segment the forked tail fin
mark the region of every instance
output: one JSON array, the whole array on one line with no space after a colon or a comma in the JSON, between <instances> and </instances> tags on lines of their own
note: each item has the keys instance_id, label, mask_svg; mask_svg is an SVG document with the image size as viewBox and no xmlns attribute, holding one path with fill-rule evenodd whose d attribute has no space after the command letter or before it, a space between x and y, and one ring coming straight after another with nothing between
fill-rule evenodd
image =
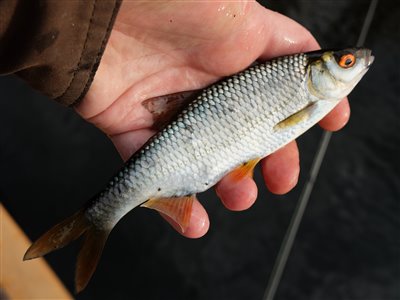
<instances>
[{"instance_id":1,"label":"forked tail fin","mask_svg":"<svg viewBox=\"0 0 400 300\"><path fill-rule=\"evenodd\" d=\"M84 208L73 215L54 226L31 245L25 254L23 260L28 260L40 257L65 246L79 237L84 234L85 238L82 247L78 256L75 279L76 292L79 292L84 289L92 276L95 270L110 231L106 230L100 230L94 227L87 219L84 214Z\"/></svg>"},{"instance_id":2,"label":"forked tail fin","mask_svg":"<svg viewBox=\"0 0 400 300\"><path fill-rule=\"evenodd\" d=\"M82 246L78 256L76 268L75 279L75 287L77 294L85 288L93 274L96 268L104 247L106 241L110 232L110 231L97 230L91 226L85 233L85 239Z\"/></svg>"},{"instance_id":3,"label":"forked tail fin","mask_svg":"<svg viewBox=\"0 0 400 300\"><path fill-rule=\"evenodd\" d=\"M67 218L53 227L33 243L29 248L25 254L23 259L26 260L32 259L43 256L53 251L61 248L80 237L85 231L87 231L90 225L86 219L84 215L84 210L82 209L73 215Z\"/></svg>"}]
</instances>

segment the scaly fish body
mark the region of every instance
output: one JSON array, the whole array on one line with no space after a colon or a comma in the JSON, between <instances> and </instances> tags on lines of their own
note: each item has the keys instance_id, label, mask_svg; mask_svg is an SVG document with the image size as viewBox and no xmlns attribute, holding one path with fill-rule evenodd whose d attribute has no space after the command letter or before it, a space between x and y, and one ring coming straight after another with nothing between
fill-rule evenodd
<instances>
[{"instance_id":1,"label":"scaly fish body","mask_svg":"<svg viewBox=\"0 0 400 300\"><path fill-rule=\"evenodd\" d=\"M96 197L84 210L56 226L31 246L24 258L29 259L45 254L55 248L59 248L86 231L103 232L103 238L96 242L89 242L102 248L108 234L117 222L130 210L142 204L166 213L177 220L183 228L189 219L179 219L179 214L187 214L191 207L189 196L202 192L214 185L225 175L249 162L265 157L293 140L316 123L335 107L338 102L351 91L368 69L373 60L368 49L347 49L340 51L324 51L286 56L253 66L242 72L227 78L203 90L175 119L149 140L141 150L132 156L122 169L110 182L107 188ZM78 259L77 282L78 290L85 286L93 271L101 250L92 263L85 265L89 249L83 249ZM61 242L48 241L59 232L69 224L70 237Z\"/></svg>"},{"instance_id":2,"label":"scaly fish body","mask_svg":"<svg viewBox=\"0 0 400 300\"><path fill-rule=\"evenodd\" d=\"M285 132L273 128L280 122L304 108L317 99L308 92L306 72L308 61L306 54L298 54L257 65L207 88L170 124L152 138L142 150L128 161L125 166L112 180L107 188L87 211L87 217L98 226L107 226L112 228L119 219L130 210L149 199L189 195L205 191L216 183L226 174L246 161L266 156L291 141L322 117L323 110L313 116L307 123Z\"/></svg>"}]
</instances>

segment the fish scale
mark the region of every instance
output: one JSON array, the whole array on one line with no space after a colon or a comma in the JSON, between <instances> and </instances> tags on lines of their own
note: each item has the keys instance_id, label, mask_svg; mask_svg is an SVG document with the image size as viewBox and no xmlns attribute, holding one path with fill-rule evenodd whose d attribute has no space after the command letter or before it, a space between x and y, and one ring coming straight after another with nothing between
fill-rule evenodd
<instances>
[{"instance_id":1,"label":"fish scale","mask_svg":"<svg viewBox=\"0 0 400 300\"><path fill-rule=\"evenodd\" d=\"M117 175L113 177L106 189L96 196L81 210L53 227L32 244L24 256L24 260L39 257L66 245L84 234L85 240L79 253L75 281L78 292L86 286L94 271L108 236L115 224L130 210L140 205L160 211L176 222L184 233L190 223L194 195L209 188L230 172L229 177L236 182L246 176L251 176L253 168L258 161L293 140L316 123L335 107L344 96L348 95L365 73L373 61L370 49L351 48L337 51L322 51L291 55L255 65L242 72L224 79L205 89L173 120L149 140L143 148L131 157ZM194 93L186 92L179 95L172 95L151 99L150 106L142 105L150 111L154 108L154 116L169 112L161 104L168 104L171 99L179 100L180 106L171 108L170 112L176 112L184 104L185 96ZM161 124L155 117L155 124Z\"/></svg>"},{"instance_id":2,"label":"fish scale","mask_svg":"<svg viewBox=\"0 0 400 300\"><path fill-rule=\"evenodd\" d=\"M87 212L87 217L98 226L112 226L127 212L151 198L189 195L207 190L231 170L248 160L268 155L291 140L291 136L274 136L273 126L308 105L310 98L304 96L307 92L305 84L307 61L307 55L299 54L256 65L232 77L225 79L205 90L169 125L153 137L141 151L130 159L126 165L112 181L112 183Z\"/></svg>"}]
</instances>

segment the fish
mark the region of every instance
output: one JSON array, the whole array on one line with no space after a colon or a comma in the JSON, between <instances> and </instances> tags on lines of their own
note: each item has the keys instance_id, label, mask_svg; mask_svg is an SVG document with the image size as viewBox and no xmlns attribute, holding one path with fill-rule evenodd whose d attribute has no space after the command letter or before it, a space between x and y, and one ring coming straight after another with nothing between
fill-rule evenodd
<instances>
[{"instance_id":1,"label":"fish","mask_svg":"<svg viewBox=\"0 0 400 300\"><path fill-rule=\"evenodd\" d=\"M349 94L366 73L374 60L371 50L364 48L347 48L336 50L322 50L279 57L265 62L256 63L241 72L225 78L198 92L188 91L181 94L150 99L144 103L145 107L159 116L166 116L171 120L159 122L160 129L140 150L133 154L118 173L112 177L105 189L97 194L77 212L51 228L32 244L24 255L24 260L36 258L63 247L82 236L84 240L77 259L75 279L76 292L80 292L86 287L95 270L108 236L120 219L131 210L140 206L156 210L165 214L177 222L184 233L190 221L192 204L197 194L209 189L228 173L235 180L251 175L258 161L292 141L313 126L333 109L343 98ZM172 107L172 114L168 114L168 106Z\"/></svg>"}]
</instances>

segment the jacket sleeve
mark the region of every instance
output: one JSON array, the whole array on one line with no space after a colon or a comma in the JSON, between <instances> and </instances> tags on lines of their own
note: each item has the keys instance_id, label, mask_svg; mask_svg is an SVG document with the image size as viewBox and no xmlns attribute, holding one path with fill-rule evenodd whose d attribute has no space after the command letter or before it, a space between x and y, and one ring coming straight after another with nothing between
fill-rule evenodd
<instances>
[{"instance_id":1,"label":"jacket sleeve","mask_svg":"<svg viewBox=\"0 0 400 300\"><path fill-rule=\"evenodd\" d=\"M120 5L121 0L88 0L84 1L54 0L31 1L23 0L1 0L0 5L0 74L15 74L26 81L33 87L64 105L71 105L83 98L91 83L99 63Z\"/></svg>"}]
</instances>

